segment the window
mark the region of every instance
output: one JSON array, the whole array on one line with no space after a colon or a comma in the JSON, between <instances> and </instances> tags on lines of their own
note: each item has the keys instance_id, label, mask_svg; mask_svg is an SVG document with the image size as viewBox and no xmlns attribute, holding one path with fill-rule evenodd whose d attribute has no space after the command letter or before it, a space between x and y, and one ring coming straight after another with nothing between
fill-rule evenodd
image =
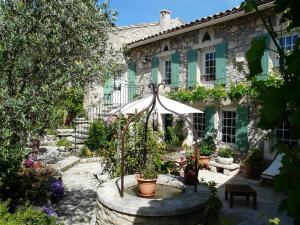
<instances>
[{"instance_id":1,"label":"window","mask_svg":"<svg viewBox=\"0 0 300 225\"><path fill-rule=\"evenodd\" d=\"M204 77L205 81L214 81L216 77L216 69L215 64L216 66L215 59L215 52L210 52L205 54L204 67Z\"/></svg>"},{"instance_id":2,"label":"window","mask_svg":"<svg viewBox=\"0 0 300 225\"><path fill-rule=\"evenodd\" d=\"M211 41L211 37L210 37L209 33L206 32L203 37L202 42Z\"/></svg>"},{"instance_id":3,"label":"window","mask_svg":"<svg viewBox=\"0 0 300 225\"><path fill-rule=\"evenodd\" d=\"M199 138L203 138L205 135L205 114L203 113L194 113L193 116L193 124L197 134L198 139Z\"/></svg>"},{"instance_id":4,"label":"window","mask_svg":"<svg viewBox=\"0 0 300 225\"><path fill-rule=\"evenodd\" d=\"M287 122L283 122L283 124L279 127L276 128L276 137L278 141L282 143L290 146L294 146L297 145L297 140L292 139L290 129L291 129L291 125L289 121L285 121Z\"/></svg>"},{"instance_id":5,"label":"window","mask_svg":"<svg viewBox=\"0 0 300 225\"><path fill-rule=\"evenodd\" d=\"M165 84L171 84L171 62L172 61L169 60L165 61L164 74L164 80Z\"/></svg>"},{"instance_id":6,"label":"window","mask_svg":"<svg viewBox=\"0 0 300 225\"><path fill-rule=\"evenodd\" d=\"M234 111L222 111L222 142L227 143L235 143L236 137L236 112Z\"/></svg>"},{"instance_id":7,"label":"window","mask_svg":"<svg viewBox=\"0 0 300 225\"><path fill-rule=\"evenodd\" d=\"M289 35L291 36L286 36L279 39L280 46L286 51L292 51L294 49L296 41L298 37L298 35Z\"/></svg>"}]
</instances>

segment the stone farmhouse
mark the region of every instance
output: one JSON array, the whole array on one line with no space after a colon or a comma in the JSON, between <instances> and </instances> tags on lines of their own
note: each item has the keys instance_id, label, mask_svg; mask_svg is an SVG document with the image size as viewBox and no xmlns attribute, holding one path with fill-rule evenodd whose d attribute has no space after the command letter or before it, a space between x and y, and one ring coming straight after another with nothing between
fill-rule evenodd
<instances>
[{"instance_id":1,"label":"stone farmhouse","mask_svg":"<svg viewBox=\"0 0 300 225\"><path fill-rule=\"evenodd\" d=\"M95 88L96 92L90 94L90 99L97 99L93 96L98 93L100 99L108 96L111 105L117 98L111 97L117 92L126 99L121 104L133 100L136 95L140 95L146 92L148 83L152 81L157 83L164 82L166 86L165 92L175 92L181 89L191 89L199 85L210 87L217 85L223 85L227 86L231 83L245 82L245 76L238 68L240 64L247 71L245 55L251 44L252 39L267 34L258 13L246 13L238 7L217 14L196 20L185 24L180 19L171 19L171 13L166 10L161 11L160 22L122 27L117 27L111 35L111 40L118 49L125 43L127 47L127 59L123 61L124 66L118 75L106 82L103 88ZM266 131L259 130L256 126L257 118L257 108L242 100L237 102L226 100L219 102L199 102L192 105L205 112L201 114L194 114L192 119L199 137L203 137L206 132L216 130L218 146L230 146L244 152L253 146L265 149L265 158L271 158L269 151L274 142L274 138L266 138ZM287 50L294 47L297 37L297 31L287 33L273 9L273 0L264 0L260 2L259 8L264 16L271 16L271 21L279 35L281 45ZM262 59L263 73L256 78L264 80L279 67L279 57L274 51L266 50ZM289 134L289 123L284 123L282 127L278 127L276 132L276 139L291 144L296 143ZM172 117L167 114L160 119L163 128L172 123ZM274 43L267 37L269 48L274 50ZM121 92L122 84L127 85L125 92Z\"/></svg>"}]
</instances>

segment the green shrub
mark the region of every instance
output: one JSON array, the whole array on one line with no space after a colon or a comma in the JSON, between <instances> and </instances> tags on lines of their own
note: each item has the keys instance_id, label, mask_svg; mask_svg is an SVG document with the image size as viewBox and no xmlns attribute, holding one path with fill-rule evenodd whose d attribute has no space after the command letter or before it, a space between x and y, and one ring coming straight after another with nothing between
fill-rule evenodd
<instances>
[{"instance_id":1,"label":"green shrub","mask_svg":"<svg viewBox=\"0 0 300 225\"><path fill-rule=\"evenodd\" d=\"M232 154L232 150L229 148L220 148L218 152L218 156L225 158L231 158L233 153Z\"/></svg>"},{"instance_id":2,"label":"green shrub","mask_svg":"<svg viewBox=\"0 0 300 225\"><path fill-rule=\"evenodd\" d=\"M107 132L106 126L103 120L99 119L99 120L94 121L90 126L87 139L86 138L85 145L92 151L96 151L102 149L106 146L107 142L108 133Z\"/></svg>"},{"instance_id":3,"label":"green shrub","mask_svg":"<svg viewBox=\"0 0 300 225\"><path fill-rule=\"evenodd\" d=\"M63 138L58 141L57 142L57 146L61 147L65 147L66 149L70 149L72 147L72 143L68 140L65 138Z\"/></svg>"},{"instance_id":4,"label":"green shrub","mask_svg":"<svg viewBox=\"0 0 300 225\"><path fill-rule=\"evenodd\" d=\"M215 152L216 148L215 140L216 136L216 132L213 132L213 133L206 136L198 145L200 155L205 156L209 156L213 154Z\"/></svg>"},{"instance_id":5,"label":"green shrub","mask_svg":"<svg viewBox=\"0 0 300 225\"><path fill-rule=\"evenodd\" d=\"M46 215L41 209L30 206L29 205L20 207L14 212L16 213L10 213L8 207L8 202L0 202L0 225L55 225L62 224L58 222L57 218L52 216L51 217Z\"/></svg>"},{"instance_id":6,"label":"green shrub","mask_svg":"<svg viewBox=\"0 0 300 225\"><path fill-rule=\"evenodd\" d=\"M251 148L250 153L246 159L245 162L246 163L252 166L261 165L262 165L264 157L263 156L263 151L259 149L252 149Z\"/></svg>"},{"instance_id":7,"label":"green shrub","mask_svg":"<svg viewBox=\"0 0 300 225\"><path fill-rule=\"evenodd\" d=\"M83 146L81 149L80 153L80 157L93 157L93 153L91 151L87 146Z\"/></svg>"}]
</instances>

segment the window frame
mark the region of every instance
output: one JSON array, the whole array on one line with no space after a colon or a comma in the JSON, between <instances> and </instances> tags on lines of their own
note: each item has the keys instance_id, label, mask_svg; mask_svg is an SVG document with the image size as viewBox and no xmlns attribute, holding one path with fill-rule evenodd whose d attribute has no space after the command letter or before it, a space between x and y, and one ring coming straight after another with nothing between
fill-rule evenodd
<instances>
[{"instance_id":1,"label":"window frame","mask_svg":"<svg viewBox=\"0 0 300 225\"><path fill-rule=\"evenodd\" d=\"M162 80L166 85L170 85L172 82L172 63L171 59L167 58L169 59L164 59L163 62ZM167 68L167 65L165 64L169 63L169 75L168 80L166 76L167 70L166 72Z\"/></svg>"},{"instance_id":2,"label":"window frame","mask_svg":"<svg viewBox=\"0 0 300 225\"><path fill-rule=\"evenodd\" d=\"M221 121L220 138L222 143L229 145L235 145L236 143L236 132L237 128L236 127L237 121L237 117L236 110L230 109L222 109L220 113L221 113L221 118L220 123ZM231 118L227 116L225 118L224 113L225 112L230 112L234 115L234 119L232 116ZM228 124L228 120L232 122L231 123L229 126ZM229 140L229 136L231 136L230 139L232 141L227 141ZM230 128L230 135L228 132ZM226 124L225 122L224 120L226 120ZM225 129L225 133L224 131ZM225 140L224 138L225 136Z\"/></svg>"},{"instance_id":3,"label":"window frame","mask_svg":"<svg viewBox=\"0 0 300 225\"><path fill-rule=\"evenodd\" d=\"M201 113L193 113L193 125L197 134L197 138L204 138L205 136L206 123L205 116L205 112ZM199 119L199 118L200 114L202 118Z\"/></svg>"},{"instance_id":4,"label":"window frame","mask_svg":"<svg viewBox=\"0 0 300 225\"><path fill-rule=\"evenodd\" d=\"M290 134L290 122L288 121L284 121L280 127L276 127L275 130L276 143L277 142L281 142L279 143L287 144L289 146L294 146L298 144L298 140L292 139L291 135ZM282 133L282 137L279 137L278 138L280 130ZM289 133L288 137L286 139L285 135L287 135Z\"/></svg>"},{"instance_id":5,"label":"window frame","mask_svg":"<svg viewBox=\"0 0 300 225\"><path fill-rule=\"evenodd\" d=\"M204 84L214 84L216 80L216 51L214 46L212 46L200 50L200 55L201 55L199 64L200 72L200 82ZM207 80L206 77L207 76L211 76L206 74L206 54L210 54L208 53L213 53L214 55L214 69L215 73L214 75L214 79Z\"/></svg>"}]
</instances>

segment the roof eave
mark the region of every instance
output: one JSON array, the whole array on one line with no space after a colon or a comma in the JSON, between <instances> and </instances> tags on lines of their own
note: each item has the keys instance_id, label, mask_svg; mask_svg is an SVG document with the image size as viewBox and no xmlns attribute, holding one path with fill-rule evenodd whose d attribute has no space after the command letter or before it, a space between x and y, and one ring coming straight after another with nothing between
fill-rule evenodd
<instances>
[{"instance_id":1,"label":"roof eave","mask_svg":"<svg viewBox=\"0 0 300 225\"><path fill-rule=\"evenodd\" d=\"M216 19L206 22L202 23L192 26L184 28L163 34L159 35L155 37L143 40L130 44L127 45L128 48L131 49L147 44L174 36L178 35L192 31L202 28L210 26L224 22L239 18L247 15L257 13L255 12L246 13L243 11L230 15L226 16ZM274 7L274 2L270 2L259 6L258 7L259 10L263 10Z\"/></svg>"}]
</instances>

